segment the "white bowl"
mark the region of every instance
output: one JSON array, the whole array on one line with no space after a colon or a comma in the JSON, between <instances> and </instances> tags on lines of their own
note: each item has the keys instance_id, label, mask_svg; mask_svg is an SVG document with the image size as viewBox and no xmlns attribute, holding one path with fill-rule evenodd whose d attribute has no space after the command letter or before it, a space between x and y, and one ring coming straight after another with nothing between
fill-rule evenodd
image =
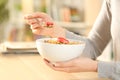
<instances>
[{"instance_id":1,"label":"white bowl","mask_svg":"<svg viewBox=\"0 0 120 80\"><path fill-rule=\"evenodd\" d=\"M69 45L71 44L57 44L45 43L44 40L48 40L52 38L43 38L41 39L37 39L36 42L37 49L40 55L44 58L45 58L50 61L53 62L66 61L74 58L80 56L85 46L85 43L79 44L75 44ZM74 40L68 39L70 41L77 41L78 43L78 40ZM55 39L57 38L53 38L51 39Z\"/></svg>"}]
</instances>

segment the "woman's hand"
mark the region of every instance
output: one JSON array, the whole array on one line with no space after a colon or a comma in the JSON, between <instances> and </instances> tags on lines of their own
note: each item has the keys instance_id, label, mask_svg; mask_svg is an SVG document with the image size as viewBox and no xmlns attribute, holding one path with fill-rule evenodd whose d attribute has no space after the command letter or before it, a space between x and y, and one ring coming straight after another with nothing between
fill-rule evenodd
<instances>
[{"instance_id":1,"label":"woman's hand","mask_svg":"<svg viewBox=\"0 0 120 80\"><path fill-rule=\"evenodd\" d=\"M63 62L57 62L53 64L48 61L49 60L44 59L44 62L51 68L57 71L61 71L70 73L75 72L86 72L90 71L94 72L92 71L96 72L97 70L97 61L95 61L89 58L81 57L79 57L72 60Z\"/></svg>"},{"instance_id":2,"label":"woman's hand","mask_svg":"<svg viewBox=\"0 0 120 80\"><path fill-rule=\"evenodd\" d=\"M31 25L32 32L35 34L39 35L43 35L53 37L65 37L65 30L62 28L57 26L53 21L51 17L44 13L38 12L35 13L26 15L24 16L26 17L24 17L27 23L27 24ZM49 22L53 24L51 28L45 27L42 25L42 23L46 23Z\"/></svg>"}]
</instances>

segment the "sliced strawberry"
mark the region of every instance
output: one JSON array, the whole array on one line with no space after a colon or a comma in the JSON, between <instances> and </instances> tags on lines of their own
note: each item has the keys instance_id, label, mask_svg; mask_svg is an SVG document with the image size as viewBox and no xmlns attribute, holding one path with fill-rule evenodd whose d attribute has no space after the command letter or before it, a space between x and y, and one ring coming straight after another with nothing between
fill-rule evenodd
<instances>
[{"instance_id":1,"label":"sliced strawberry","mask_svg":"<svg viewBox=\"0 0 120 80\"><path fill-rule=\"evenodd\" d=\"M46 22L47 27L52 27L53 26L53 22Z\"/></svg>"},{"instance_id":2,"label":"sliced strawberry","mask_svg":"<svg viewBox=\"0 0 120 80\"><path fill-rule=\"evenodd\" d=\"M58 42L66 44L70 43L68 42L70 41L62 37L58 37Z\"/></svg>"}]
</instances>

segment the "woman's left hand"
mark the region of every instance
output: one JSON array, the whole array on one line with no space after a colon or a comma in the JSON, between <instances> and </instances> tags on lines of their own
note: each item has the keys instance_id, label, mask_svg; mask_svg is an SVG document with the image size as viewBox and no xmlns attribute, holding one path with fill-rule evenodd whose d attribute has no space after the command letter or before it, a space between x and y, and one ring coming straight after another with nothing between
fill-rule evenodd
<instances>
[{"instance_id":1,"label":"woman's left hand","mask_svg":"<svg viewBox=\"0 0 120 80\"><path fill-rule=\"evenodd\" d=\"M53 64L48 61L49 60L44 59L44 61L48 66L54 70L58 71L69 72L67 73L78 72L96 72L97 70L97 64L98 62L93 60L89 58L83 57L79 57L74 59L73 59L69 61L61 62L57 62Z\"/></svg>"}]
</instances>

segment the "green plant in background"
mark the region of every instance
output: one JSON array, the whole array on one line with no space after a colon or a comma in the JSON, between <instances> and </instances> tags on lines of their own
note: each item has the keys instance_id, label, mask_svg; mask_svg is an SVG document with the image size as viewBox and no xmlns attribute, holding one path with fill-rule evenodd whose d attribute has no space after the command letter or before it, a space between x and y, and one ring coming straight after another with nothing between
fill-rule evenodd
<instances>
[{"instance_id":1,"label":"green plant in background","mask_svg":"<svg viewBox=\"0 0 120 80\"><path fill-rule=\"evenodd\" d=\"M21 0L17 0L17 2L16 0L14 6L15 10L20 11L22 10L22 5Z\"/></svg>"},{"instance_id":2,"label":"green plant in background","mask_svg":"<svg viewBox=\"0 0 120 80\"><path fill-rule=\"evenodd\" d=\"M9 16L9 11L6 7L8 0L0 0L0 24L7 20L8 20Z\"/></svg>"}]
</instances>

